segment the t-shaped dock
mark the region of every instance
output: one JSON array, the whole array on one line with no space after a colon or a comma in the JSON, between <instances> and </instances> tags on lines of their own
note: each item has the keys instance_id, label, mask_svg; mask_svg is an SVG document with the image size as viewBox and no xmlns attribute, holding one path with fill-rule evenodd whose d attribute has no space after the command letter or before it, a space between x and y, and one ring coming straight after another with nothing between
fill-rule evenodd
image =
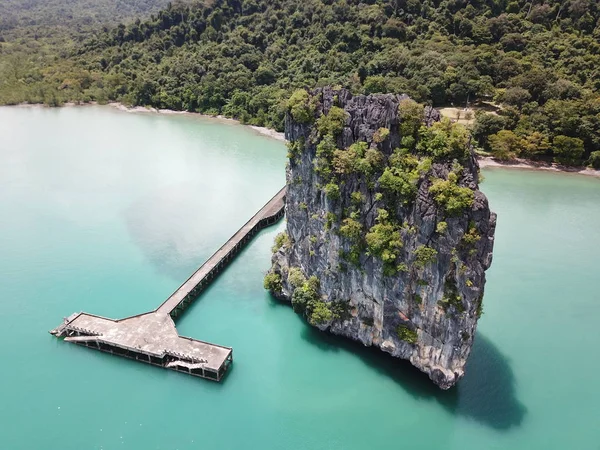
<instances>
[{"instance_id":1,"label":"t-shaped dock","mask_svg":"<svg viewBox=\"0 0 600 450\"><path fill-rule=\"evenodd\" d=\"M86 313L76 313L64 319L63 323L49 333L59 337L65 337L65 341L72 342L92 348L200 377L220 381L233 361L233 349L181 336L177 332L174 321L199 295L239 252L261 229L277 222L284 214L284 203L286 191L285 186L273 198L215 253L161 305L154 311L118 320L110 319Z\"/></svg>"}]
</instances>

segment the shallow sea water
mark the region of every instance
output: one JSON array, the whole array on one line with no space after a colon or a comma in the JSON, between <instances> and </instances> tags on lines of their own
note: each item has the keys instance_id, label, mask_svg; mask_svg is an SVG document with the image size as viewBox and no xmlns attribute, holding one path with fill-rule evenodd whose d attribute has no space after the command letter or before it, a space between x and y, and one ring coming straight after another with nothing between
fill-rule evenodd
<instances>
[{"instance_id":1,"label":"shallow sea water","mask_svg":"<svg viewBox=\"0 0 600 450\"><path fill-rule=\"evenodd\" d=\"M196 117L125 113L106 107L74 108L0 108L0 337L3 351L0 378L0 448L9 450L32 449L304 449L600 449L600 353L598 269L600 245L600 180L569 175L488 168L483 188L499 216L494 261L488 275L484 312L465 378L453 390L442 392L408 364L345 340L323 334L307 326L289 307L272 300L262 287L262 278L270 263L270 247L283 222L262 232L177 323L180 334L234 347L234 367L221 384L202 380L64 343L46 333L72 312L81 311L118 318L154 309L284 184L285 146L241 126Z\"/></svg>"}]
</instances>

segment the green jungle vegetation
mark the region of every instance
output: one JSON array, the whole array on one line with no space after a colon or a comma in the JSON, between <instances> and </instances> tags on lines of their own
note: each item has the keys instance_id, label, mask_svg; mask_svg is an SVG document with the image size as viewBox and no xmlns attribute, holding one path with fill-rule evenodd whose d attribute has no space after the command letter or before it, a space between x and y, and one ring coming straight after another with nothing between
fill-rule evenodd
<instances>
[{"instance_id":1,"label":"green jungle vegetation","mask_svg":"<svg viewBox=\"0 0 600 450\"><path fill-rule=\"evenodd\" d=\"M298 89L327 85L349 87L354 93L403 92L419 102L436 106L495 105L492 112L477 108L470 132L478 149L501 159L520 157L600 168L600 4L595 0L266 0L214 0L169 4L159 11L160 0L36 1L0 0L0 104L27 102L59 105L65 102L113 102L231 116L248 123L282 130L288 98Z\"/></svg>"},{"instance_id":2,"label":"green jungle vegetation","mask_svg":"<svg viewBox=\"0 0 600 450\"><path fill-rule=\"evenodd\" d=\"M168 0L0 0L0 104L13 104L22 102L43 103L53 106L57 106L66 101L78 101L79 97L64 89L74 80L80 81L85 71L77 63L73 58L84 41L96 34L106 33L121 22L129 23L140 17L148 16L152 12L158 12L168 5ZM78 90L87 88L85 81Z\"/></svg>"},{"instance_id":3,"label":"green jungle vegetation","mask_svg":"<svg viewBox=\"0 0 600 450\"><path fill-rule=\"evenodd\" d=\"M153 12L157 12L168 5L168 0L31 0L1 0L0 5L0 34L7 40L22 37L28 37L38 40L45 37L55 37L61 33L71 34L92 31L97 27L112 24L117 25L120 21L138 17Z\"/></svg>"}]
</instances>

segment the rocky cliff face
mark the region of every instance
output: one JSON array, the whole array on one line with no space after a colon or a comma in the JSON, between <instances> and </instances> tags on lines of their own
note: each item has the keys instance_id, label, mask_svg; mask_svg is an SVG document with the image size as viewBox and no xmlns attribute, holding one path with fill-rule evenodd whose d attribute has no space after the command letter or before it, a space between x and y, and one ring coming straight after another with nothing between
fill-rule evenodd
<instances>
[{"instance_id":1,"label":"rocky cliff face","mask_svg":"<svg viewBox=\"0 0 600 450\"><path fill-rule=\"evenodd\" d=\"M276 239L271 270L264 283L277 297L291 301L295 311L304 315L313 326L380 348L394 356L408 360L444 389L451 387L464 375L464 367L472 347L483 296L486 270L491 264L496 215L490 211L486 197L478 189L478 164L471 151L467 131L448 122L440 122L437 111L419 106L403 96L387 95L353 96L347 91L324 88L311 92L299 91L291 98L286 125L286 136L289 142L290 160L287 171L288 194L286 200L287 230Z\"/></svg>"}]
</instances>

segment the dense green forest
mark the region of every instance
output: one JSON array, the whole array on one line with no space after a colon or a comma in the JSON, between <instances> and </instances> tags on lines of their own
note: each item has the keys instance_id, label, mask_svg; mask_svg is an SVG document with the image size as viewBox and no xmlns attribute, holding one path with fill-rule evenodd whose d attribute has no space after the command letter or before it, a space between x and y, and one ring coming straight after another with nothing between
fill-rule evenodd
<instances>
[{"instance_id":1,"label":"dense green forest","mask_svg":"<svg viewBox=\"0 0 600 450\"><path fill-rule=\"evenodd\" d=\"M600 168L600 6L596 0L305 0L216 0L199 3L172 4L145 19L87 32L67 45L49 44L44 47L44 57L39 57L35 39L20 30L29 28L21 23L5 32L19 37L0 44L0 103L42 102L54 105L67 101L120 101L125 103L232 116L248 123L282 129L287 99L295 89L327 85L349 87L354 93L402 92L425 104L463 106L485 101L499 106L495 113L477 111L471 129L477 147L502 159L518 157L548 160L570 165L590 164ZM155 1L138 2L150 7Z\"/></svg>"},{"instance_id":2,"label":"dense green forest","mask_svg":"<svg viewBox=\"0 0 600 450\"><path fill-rule=\"evenodd\" d=\"M63 89L64 83L68 81L72 73L81 73L72 57L83 42L95 33L107 32L120 23L130 23L140 17L148 17L153 12L158 12L169 4L169 0L0 0L0 104L11 104L25 101L55 105L71 99Z\"/></svg>"},{"instance_id":3,"label":"dense green forest","mask_svg":"<svg viewBox=\"0 0 600 450\"><path fill-rule=\"evenodd\" d=\"M95 27L109 25L155 12L167 6L169 0L0 0L0 40L12 40L19 37L30 37L37 39L65 34L84 33L91 30Z\"/></svg>"}]
</instances>

